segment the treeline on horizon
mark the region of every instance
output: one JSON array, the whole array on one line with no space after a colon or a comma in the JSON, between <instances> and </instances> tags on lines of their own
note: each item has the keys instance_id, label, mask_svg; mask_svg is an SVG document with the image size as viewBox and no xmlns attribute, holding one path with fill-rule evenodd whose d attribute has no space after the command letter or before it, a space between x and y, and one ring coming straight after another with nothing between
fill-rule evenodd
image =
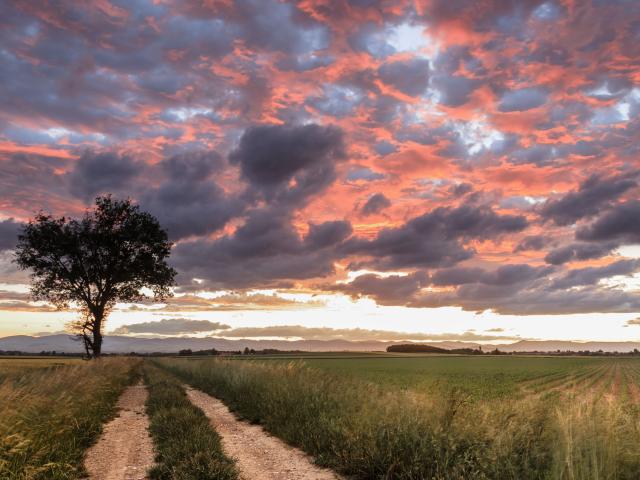
<instances>
[{"instance_id":1,"label":"treeline on horizon","mask_svg":"<svg viewBox=\"0 0 640 480\"><path fill-rule=\"evenodd\" d=\"M532 351L521 351L507 352L496 349L484 351L481 347L475 349L471 348L448 349L422 344L400 344L387 347L386 353L424 353L462 355L530 355L573 356L640 356L640 351L636 348L629 352L609 351L598 350L596 351L584 350L575 351L567 350L543 351L536 350ZM282 355L289 355L335 353L376 353L374 352L333 351L321 352L313 352L297 350L264 349L260 350L250 349L248 347L243 350L221 351L214 349L197 350L185 349L174 352L155 352L103 353L102 356L115 357L134 357L209 356ZM22 356L31 357L39 356L46 357L70 357L83 358L84 354L80 352L42 351L38 352L28 352L13 350L8 351L0 350L0 357Z\"/></svg>"},{"instance_id":2,"label":"treeline on horizon","mask_svg":"<svg viewBox=\"0 0 640 480\"><path fill-rule=\"evenodd\" d=\"M388 346L386 350L389 353L422 353L445 354L468 355L544 355L567 356L640 356L640 351L636 348L628 352L620 352L616 351L608 352L601 350L594 351L588 350L573 351L569 350L541 351L527 351L507 352L499 350L497 347L492 350L483 351L481 346L475 349L469 348L447 349L424 344L401 344Z\"/></svg>"}]
</instances>

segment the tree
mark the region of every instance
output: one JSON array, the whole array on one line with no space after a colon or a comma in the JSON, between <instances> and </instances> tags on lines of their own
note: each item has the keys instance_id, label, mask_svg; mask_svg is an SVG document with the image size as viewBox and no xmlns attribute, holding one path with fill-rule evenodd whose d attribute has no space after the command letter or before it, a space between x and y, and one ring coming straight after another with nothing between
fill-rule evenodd
<instances>
[{"instance_id":1,"label":"tree","mask_svg":"<svg viewBox=\"0 0 640 480\"><path fill-rule=\"evenodd\" d=\"M96 197L95 208L86 212L81 219L57 218L41 212L25 226L19 236L14 259L20 268L31 271L31 294L34 299L48 301L60 308L67 308L72 304L79 306L82 318L72 323L71 328L83 342L87 357L99 357L101 353L105 320L116 302L136 302L146 298L143 288L151 290L154 299L160 301L172 295L170 288L177 272L166 263L172 246L158 221L129 200L115 200L110 196Z\"/></svg>"}]
</instances>

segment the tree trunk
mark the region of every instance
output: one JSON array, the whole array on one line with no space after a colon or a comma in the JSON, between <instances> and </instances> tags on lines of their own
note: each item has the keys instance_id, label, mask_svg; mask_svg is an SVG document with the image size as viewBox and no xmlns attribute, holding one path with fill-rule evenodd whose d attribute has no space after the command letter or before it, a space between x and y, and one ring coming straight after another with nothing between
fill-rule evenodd
<instances>
[{"instance_id":1,"label":"tree trunk","mask_svg":"<svg viewBox=\"0 0 640 480\"><path fill-rule=\"evenodd\" d=\"M93 358L99 358L101 355L102 342L103 340L101 329L103 318L103 316L100 312L94 315L93 333L92 352Z\"/></svg>"}]
</instances>

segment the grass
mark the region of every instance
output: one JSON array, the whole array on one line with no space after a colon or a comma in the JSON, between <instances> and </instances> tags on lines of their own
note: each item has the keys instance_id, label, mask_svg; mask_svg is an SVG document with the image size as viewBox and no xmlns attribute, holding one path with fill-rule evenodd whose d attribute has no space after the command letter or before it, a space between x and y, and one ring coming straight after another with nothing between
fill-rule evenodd
<instances>
[{"instance_id":1,"label":"grass","mask_svg":"<svg viewBox=\"0 0 640 480\"><path fill-rule=\"evenodd\" d=\"M218 434L213 429L204 413L187 399L183 385L177 378L157 368L150 362L146 362L144 373L145 382L149 390L147 409L150 419L150 430L157 450L156 465L150 472L151 479L162 480L234 480L239 478L234 462L224 455Z\"/></svg>"},{"instance_id":2,"label":"grass","mask_svg":"<svg viewBox=\"0 0 640 480\"><path fill-rule=\"evenodd\" d=\"M84 473L82 463L84 452L95 440L101 431L102 424L113 415L116 402L123 389L135 379L140 361L128 359L110 359L88 362L58 366L53 365L60 359L48 359L53 362L49 364L38 358L31 363L43 368L33 368L29 364L21 371L15 368L14 360L2 361L1 367L9 363L12 368L11 372L0 384L0 477L4 480L52 480L81 478Z\"/></svg>"},{"instance_id":3,"label":"grass","mask_svg":"<svg viewBox=\"0 0 640 480\"><path fill-rule=\"evenodd\" d=\"M40 369L44 368L49 369L62 366L73 365L80 365L84 363L82 359L78 358L60 357L21 357L16 356L4 357L0 356L0 381L9 376L20 375L26 372L27 370Z\"/></svg>"},{"instance_id":4,"label":"grass","mask_svg":"<svg viewBox=\"0 0 640 480\"><path fill-rule=\"evenodd\" d=\"M424 357L420 358L307 359L303 362L169 359L158 361L162 367L197 387L220 398L239 414L250 421L262 424L267 430L313 455L320 464L360 479L638 479L640 460L637 447L640 436L640 415L637 405L612 391L614 371L624 372L620 378L636 378L640 361L632 359L496 357Z\"/></svg>"}]
</instances>

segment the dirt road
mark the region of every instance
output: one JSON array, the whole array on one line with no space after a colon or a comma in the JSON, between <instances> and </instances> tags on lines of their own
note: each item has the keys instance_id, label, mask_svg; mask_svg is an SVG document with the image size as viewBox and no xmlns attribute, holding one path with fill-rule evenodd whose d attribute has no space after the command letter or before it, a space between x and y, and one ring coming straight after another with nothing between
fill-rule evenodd
<instances>
[{"instance_id":1,"label":"dirt road","mask_svg":"<svg viewBox=\"0 0 640 480\"><path fill-rule=\"evenodd\" d=\"M117 417L105 425L103 433L97 443L89 449L85 458L85 465L91 480L142 480L147 478L146 472L153 466L154 460L153 444L148 432L149 421L145 411L145 403L148 394L145 385L135 385L127 388L120 398L117 405L120 410Z\"/></svg>"},{"instance_id":2,"label":"dirt road","mask_svg":"<svg viewBox=\"0 0 640 480\"><path fill-rule=\"evenodd\" d=\"M334 480L342 478L330 470L319 467L312 463L311 458L303 452L288 445L264 431L260 426L238 420L228 408L219 400L200 391L188 388L187 392L189 399L198 407L203 410L222 439L223 448L226 454L236 460L243 480Z\"/></svg>"}]
</instances>

